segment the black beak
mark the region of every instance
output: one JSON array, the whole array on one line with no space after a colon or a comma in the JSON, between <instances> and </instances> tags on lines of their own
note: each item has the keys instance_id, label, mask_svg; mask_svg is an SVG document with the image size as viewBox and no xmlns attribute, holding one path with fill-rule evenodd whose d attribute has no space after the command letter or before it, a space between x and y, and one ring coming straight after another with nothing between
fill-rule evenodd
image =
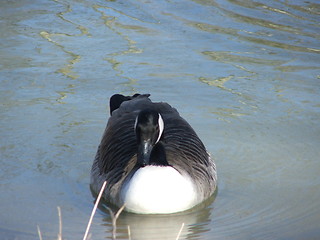
<instances>
[{"instance_id":1,"label":"black beak","mask_svg":"<svg viewBox=\"0 0 320 240\"><path fill-rule=\"evenodd\" d=\"M139 144L138 149L137 160L139 165L141 166L145 166L149 164L150 160L150 158L153 147L150 140L145 140L147 141L143 141Z\"/></svg>"}]
</instances>

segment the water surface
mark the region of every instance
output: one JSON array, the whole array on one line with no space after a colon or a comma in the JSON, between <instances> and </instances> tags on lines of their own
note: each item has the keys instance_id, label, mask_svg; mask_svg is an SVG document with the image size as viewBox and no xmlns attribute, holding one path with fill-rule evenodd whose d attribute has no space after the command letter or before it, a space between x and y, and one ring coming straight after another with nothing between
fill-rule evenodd
<instances>
[{"instance_id":1,"label":"water surface","mask_svg":"<svg viewBox=\"0 0 320 240\"><path fill-rule=\"evenodd\" d=\"M39 239L36 226L40 227L43 239L56 239L59 231L58 205L62 213L62 234L64 239L82 239L94 200L89 189L90 168L108 117L108 99L113 94L151 93L152 100L168 102L179 110L182 116L190 122L216 160L218 170L219 188L216 196L197 208L179 214L156 216L147 216L123 213L118 220L118 239L129 239L128 225L132 239L176 239L182 226L181 239L317 239L320 234L320 167L319 163L320 149L320 83L320 5L315 1L187 1L125 1L75 0L27 1L2 1L0 5L1 28L0 35L1 54L0 65L0 162L0 233L3 239ZM92 239L111 239L112 228L109 213L102 206L96 215L90 232Z\"/></svg>"}]
</instances>

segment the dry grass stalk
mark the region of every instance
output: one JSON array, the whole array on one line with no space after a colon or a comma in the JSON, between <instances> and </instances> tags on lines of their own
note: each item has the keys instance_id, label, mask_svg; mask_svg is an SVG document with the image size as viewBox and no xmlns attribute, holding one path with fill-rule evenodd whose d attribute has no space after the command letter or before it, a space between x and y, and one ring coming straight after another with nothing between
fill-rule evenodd
<instances>
[{"instance_id":1,"label":"dry grass stalk","mask_svg":"<svg viewBox=\"0 0 320 240\"><path fill-rule=\"evenodd\" d=\"M131 240L131 232L130 227L131 226L127 225L128 233L128 240Z\"/></svg>"},{"instance_id":2,"label":"dry grass stalk","mask_svg":"<svg viewBox=\"0 0 320 240\"><path fill-rule=\"evenodd\" d=\"M84 240L91 239L91 236L87 236L89 235L89 231L92 223L93 218L103 193L106 186L107 182L105 181L102 186L96 201L89 220L83 239ZM124 210L125 206L124 204L115 214L113 212L109 207L105 206L109 212L112 220L112 228L113 226L112 233L112 240L116 240L116 222L121 213ZM59 224L59 231L57 240L62 240L62 218L61 209L58 205L57 210L58 210ZM180 229L176 238L176 240L179 240L181 234L184 226L183 222L182 225ZM39 225L37 225L37 233L38 231L39 240L43 240ZM131 232L129 224L127 227L128 231L128 239L131 240Z\"/></svg>"},{"instance_id":3,"label":"dry grass stalk","mask_svg":"<svg viewBox=\"0 0 320 240\"><path fill-rule=\"evenodd\" d=\"M105 181L102 186L97 199L91 214L86 230L84 235L83 240L86 240L88 236L89 230L91 226L93 218L99 203L102 196L102 192L103 193L106 186L106 183L108 182Z\"/></svg>"},{"instance_id":4,"label":"dry grass stalk","mask_svg":"<svg viewBox=\"0 0 320 240\"><path fill-rule=\"evenodd\" d=\"M62 220L61 213L61 209L58 205L57 210L58 210L59 224L59 229L58 240L62 240Z\"/></svg>"},{"instance_id":5,"label":"dry grass stalk","mask_svg":"<svg viewBox=\"0 0 320 240\"><path fill-rule=\"evenodd\" d=\"M123 210L125 207L125 205L123 205L117 212L115 215L109 207L106 207L110 214L112 221L112 228L113 226L112 233L112 239L115 240L116 238L116 222L120 214Z\"/></svg>"},{"instance_id":6,"label":"dry grass stalk","mask_svg":"<svg viewBox=\"0 0 320 240\"><path fill-rule=\"evenodd\" d=\"M182 225L180 229L177 237L176 236L176 240L178 240L179 239L183 229L184 225L184 223L182 223Z\"/></svg>"},{"instance_id":7,"label":"dry grass stalk","mask_svg":"<svg viewBox=\"0 0 320 240\"><path fill-rule=\"evenodd\" d=\"M89 232L92 222L93 218L103 193L106 186L107 182L105 181L102 186L96 201L89 220L83 239L84 240L91 239L91 234L89 237ZM113 229L112 234L112 239L116 239L116 221L125 206L123 205L117 212L115 215L110 208L106 207L110 213L112 221L112 225ZM59 231L58 235L57 240L62 240L62 218L61 209L58 205L57 210L58 208L59 226ZM37 225L37 230L39 238L39 240L43 240L41 232L39 225ZM128 230L129 236L130 238L130 230L128 225Z\"/></svg>"},{"instance_id":8,"label":"dry grass stalk","mask_svg":"<svg viewBox=\"0 0 320 240\"><path fill-rule=\"evenodd\" d=\"M39 240L42 240L42 237L39 225L37 225L37 229L39 238Z\"/></svg>"},{"instance_id":9,"label":"dry grass stalk","mask_svg":"<svg viewBox=\"0 0 320 240\"><path fill-rule=\"evenodd\" d=\"M59 231L58 235L57 240L62 240L62 220L61 209L58 205L57 207L59 220ZM42 237L41 231L39 225L37 225L37 230L39 238L39 240L43 240Z\"/></svg>"},{"instance_id":10,"label":"dry grass stalk","mask_svg":"<svg viewBox=\"0 0 320 240\"><path fill-rule=\"evenodd\" d=\"M89 230L91 226L93 218L99 203L103 193L106 186L107 182L105 181L102 186L100 191L93 209L87 226L83 239L84 240L86 240L88 236ZM123 210L125 207L125 205L123 205L117 212L115 215L109 207L106 207L110 214L112 221L112 228L113 226L112 235L112 239L116 239L116 222L120 214Z\"/></svg>"}]
</instances>

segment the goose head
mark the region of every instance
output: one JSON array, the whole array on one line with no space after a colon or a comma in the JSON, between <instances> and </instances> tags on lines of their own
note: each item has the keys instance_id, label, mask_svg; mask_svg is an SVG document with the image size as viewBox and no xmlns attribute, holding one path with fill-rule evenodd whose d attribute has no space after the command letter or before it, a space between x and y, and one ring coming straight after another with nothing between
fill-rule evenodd
<instances>
[{"instance_id":1,"label":"goose head","mask_svg":"<svg viewBox=\"0 0 320 240\"><path fill-rule=\"evenodd\" d=\"M169 165L167 161L164 147L160 140L162 136L164 128L164 123L160 113L154 110L146 109L148 110L142 110L138 115L136 119L134 128L137 140L138 147L137 152L137 164L141 167L148 165L165 165L163 166Z\"/></svg>"}]
</instances>

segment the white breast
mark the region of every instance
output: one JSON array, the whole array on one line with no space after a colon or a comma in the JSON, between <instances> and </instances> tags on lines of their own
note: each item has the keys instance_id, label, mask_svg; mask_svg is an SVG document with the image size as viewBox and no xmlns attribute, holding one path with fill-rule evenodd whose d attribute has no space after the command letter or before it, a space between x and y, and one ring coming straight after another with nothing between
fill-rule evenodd
<instances>
[{"instance_id":1,"label":"white breast","mask_svg":"<svg viewBox=\"0 0 320 240\"><path fill-rule=\"evenodd\" d=\"M167 166L145 166L147 167L140 168L129 181L125 183L121 190L121 196L122 204L125 202L126 210L131 212L148 214L163 213L171 213L183 211L196 205L199 201L195 188L190 178L182 175L176 170L174 168Z\"/></svg>"}]
</instances>

